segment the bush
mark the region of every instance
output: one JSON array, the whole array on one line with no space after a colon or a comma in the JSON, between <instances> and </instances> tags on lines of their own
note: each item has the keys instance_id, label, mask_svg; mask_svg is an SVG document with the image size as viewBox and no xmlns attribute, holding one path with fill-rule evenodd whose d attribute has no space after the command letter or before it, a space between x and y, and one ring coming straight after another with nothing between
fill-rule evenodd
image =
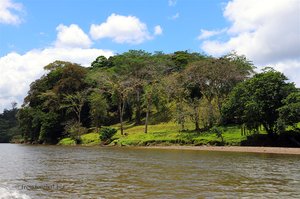
<instances>
[{"instance_id":1,"label":"bush","mask_svg":"<svg viewBox=\"0 0 300 199\"><path fill-rule=\"evenodd\" d=\"M216 134L216 135L219 139L220 137L223 144L224 142L223 134L222 130L214 126L214 128L213 126L210 130L210 132Z\"/></svg>"},{"instance_id":2,"label":"bush","mask_svg":"<svg viewBox=\"0 0 300 199\"><path fill-rule=\"evenodd\" d=\"M85 134L87 133L87 129L84 127L82 127L81 123L72 121L70 121L66 124L65 129L65 131L72 139L76 141L76 144L81 144L81 135Z\"/></svg>"},{"instance_id":3,"label":"bush","mask_svg":"<svg viewBox=\"0 0 300 199\"><path fill-rule=\"evenodd\" d=\"M106 128L102 128L100 132L100 138L101 140L106 142L111 140L112 137L116 134L117 130L114 128L108 127L104 127Z\"/></svg>"}]
</instances>

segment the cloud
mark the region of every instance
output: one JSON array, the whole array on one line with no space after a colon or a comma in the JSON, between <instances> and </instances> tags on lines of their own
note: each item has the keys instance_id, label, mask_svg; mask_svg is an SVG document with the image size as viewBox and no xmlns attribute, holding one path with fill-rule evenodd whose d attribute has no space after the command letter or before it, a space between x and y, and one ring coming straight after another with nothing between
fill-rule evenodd
<instances>
[{"instance_id":1,"label":"cloud","mask_svg":"<svg viewBox=\"0 0 300 199\"><path fill-rule=\"evenodd\" d=\"M66 26L62 24L61 24L56 28L57 32L58 30L57 39L55 43L55 46L61 48L87 48L91 47L92 43L92 42L88 36L83 31L79 26L75 24L71 24L70 26Z\"/></svg>"},{"instance_id":2,"label":"cloud","mask_svg":"<svg viewBox=\"0 0 300 199\"><path fill-rule=\"evenodd\" d=\"M231 0L226 6L224 12L224 16L231 24L226 33L229 38L227 41L222 41L217 39L213 40L204 40L201 47L206 53L216 56L219 56L234 50L240 54L244 54L258 66L274 66L276 70L280 70L285 73L288 71L290 78L294 81L300 81L295 78L295 73L299 78L300 74L300 52L299 48L300 44L300 9L298 0L254 0L250 1L238 0ZM299 82L297 85L300 86Z\"/></svg>"},{"instance_id":3,"label":"cloud","mask_svg":"<svg viewBox=\"0 0 300 199\"><path fill-rule=\"evenodd\" d=\"M197 38L197 39L202 40L210 38L217 35L224 34L222 33L226 32L227 29L223 28L225 29L217 30L211 30L213 31L203 29L199 30L201 31L201 33Z\"/></svg>"},{"instance_id":4,"label":"cloud","mask_svg":"<svg viewBox=\"0 0 300 199\"><path fill-rule=\"evenodd\" d=\"M94 40L102 39L105 38L109 38L113 39L114 42L124 44L122 43L135 44L139 44L147 40L153 39L152 38L148 31L147 25L139 20L137 17L133 16L124 16L115 14L111 14L107 19L106 22L103 23L99 25L92 24L90 30L90 34Z\"/></svg>"},{"instance_id":5,"label":"cloud","mask_svg":"<svg viewBox=\"0 0 300 199\"><path fill-rule=\"evenodd\" d=\"M160 35L164 32L163 31L160 25L158 25L154 27L154 35Z\"/></svg>"},{"instance_id":6,"label":"cloud","mask_svg":"<svg viewBox=\"0 0 300 199\"><path fill-rule=\"evenodd\" d=\"M16 25L21 23L22 21L22 20L18 14L23 11L23 7L22 4L18 3L15 3L11 0L1 0L0 3L0 24L11 24Z\"/></svg>"},{"instance_id":7,"label":"cloud","mask_svg":"<svg viewBox=\"0 0 300 199\"><path fill-rule=\"evenodd\" d=\"M176 14L170 17L169 18L169 19L176 20L178 17L179 19L180 14L177 12Z\"/></svg>"},{"instance_id":8,"label":"cloud","mask_svg":"<svg viewBox=\"0 0 300 199\"><path fill-rule=\"evenodd\" d=\"M74 24L67 26L61 24L55 29L58 31L56 41L53 42L53 46L47 47L43 49L34 49L22 54L12 52L0 58L0 113L5 108L10 107L11 102L16 101L20 106L23 102L23 100L29 88L30 83L39 78L45 73L43 68L48 64L57 60L60 60L78 63L84 66L89 66L91 62L95 60L97 56L103 55L107 57L112 56L113 52L109 50L104 50L93 48L91 48L92 43L90 39L78 25Z\"/></svg>"},{"instance_id":9,"label":"cloud","mask_svg":"<svg viewBox=\"0 0 300 199\"><path fill-rule=\"evenodd\" d=\"M177 4L177 0L169 0L168 3L169 6L175 6Z\"/></svg>"}]
</instances>

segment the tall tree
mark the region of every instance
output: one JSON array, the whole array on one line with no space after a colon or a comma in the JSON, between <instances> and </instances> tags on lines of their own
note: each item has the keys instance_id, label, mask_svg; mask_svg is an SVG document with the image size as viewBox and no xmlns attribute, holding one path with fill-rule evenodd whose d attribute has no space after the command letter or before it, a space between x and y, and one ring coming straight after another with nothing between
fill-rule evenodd
<instances>
[{"instance_id":1,"label":"tall tree","mask_svg":"<svg viewBox=\"0 0 300 199\"><path fill-rule=\"evenodd\" d=\"M209 106L208 121L208 127L212 126L215 120L213 104L214 98L217 102L218 111L221 112L223 102L226 98L230 92L237 83L242 81L246 78L245 71L241 71L235 63L227 59L223 58L215 59L217 58L211 58L207 58L196 62L191 63L185 71L186 77L189 82L200 89L200 91L207 101Z\"/></svg>"},{"instance_id":2,"label":"tall tree","mask_svg":"<svg viewBox=\"0 0 300 199\"><path fill-rule=\"evenodd\" d=\"M100 93L98 92L94 92L89 96L90 110L90 115L92 118L93 123L96 127L96 131L99 132L99 128L100 128L104 121L107 116L108 105L106 100L104 96Z\"/></svg>"},{"instance_id":3,"label":"tall tree","mask_svg":"<svg viewBox=\"0 0 300 199\"><path fill-rule=\"evenodd\" d=\"M71 112L75 113L77 121L80 125L81 121L81 116L82 110L84 105L87 100L87 92L85 91L81 92L77 92L74 94L69 94L65 95L65 98L63 99L63 103L60 108L64 109L65 107L67 110L67 112Z\"/></svg>"},{"instance_id":4,"label":"tall tree","mask_svg":"<svg viewBox=\"0 0 300 199\"><path fill-rule=\"evenodd\" d=\"M235 121L246 125L248 129L257 131L259 125L263 125L268 134L272 135L277 132L278 129L277 122L279 115L278 109L284 105L283 101L288 95L296 90L296 89L293 83L286 83L287 78L281 73L273 70L267 69L263 73L257 74L252 78L238 85L233 91L230 95L228 100L225 105L223 109L223 117L229 121Z\"/></svg>"},{"instance_id":5,"label":"tall tree","mask_svg":"<svg viewBox=\"0 0 300 199\"><path fill-rule=\"evenodd\" d=\"M124 75L130 80L132 85L135 85L132 88L134 92L135 96L134 104L135 106L135 120L136 125L141 124L141 116L142 104L141 100L143 89L144 84L145 86L145 80L146 80L149 73L149 68L153 63L153 59L151 58L151 54L146 52L142 50L131 50L115 57L114 60L114 65L116 66L116 70L115 70L119 76L124 76Z\"/></svg>"},{"instance_id":6,"label":"tall tree","mask_svg":"<svg viewBox=\"0 0 300 199\"><path fill-rule=\"evenodd\" d=\"M279 115L279 119L284 122L285 125L290 125L296 127L296 124L300 122L300 91L299 89L297 91L290 93L283 101L282 100L283 106L278 109Z\"/></svg>"}]
</instances>

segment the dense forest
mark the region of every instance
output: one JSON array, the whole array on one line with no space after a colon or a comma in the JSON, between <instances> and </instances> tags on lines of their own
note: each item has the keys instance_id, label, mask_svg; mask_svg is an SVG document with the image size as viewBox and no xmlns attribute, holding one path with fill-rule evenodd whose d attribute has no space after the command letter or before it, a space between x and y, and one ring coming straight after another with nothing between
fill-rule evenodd
<instances>
[{"instance_id":1,"label":"dense forest","mask_svg":"<svg viewBox=\"0 0 300 199\"><path fill-rule=\"evenodd\" d=\"M118 125L119 134L126 136L124 129L124 124L144 125L143 133L148 133L149 125L167 122L175 122L179 125L182 132L187 130L186 123L193 123L193 132L201 133L213 129L217 130L217 126L236 125L245 133L255 134L264 129L270 137L292 130L299 133L297 125L300 121L300 91L281 73L271 68L266 68L260 73L254 73L255 66L245 57L232 53L222 57L216 58L186 51L179 51L169 54L165 54L161 52L150 53L140 50L132 50L108 58L99 56L92 62L90 67L83 67L78 64L62 61L56 61L44 67L46 74L33 82L21 108L17 110L15 103L11 110L6 110L0 116L0 142L6 142L21 135L24 143L46 143L55 144L64 137L70 137L80 143L80 135L90 132L100 132L103 126Z\"/></svg>"}]
</instances>

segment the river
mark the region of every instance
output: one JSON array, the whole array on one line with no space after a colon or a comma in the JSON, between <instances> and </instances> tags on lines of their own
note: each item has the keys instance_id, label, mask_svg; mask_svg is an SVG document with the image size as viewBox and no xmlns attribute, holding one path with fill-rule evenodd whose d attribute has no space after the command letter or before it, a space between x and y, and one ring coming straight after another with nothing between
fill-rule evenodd
<instances>
[{"instance_id":1,"label":"river","mask_svg":"<svg viewBox=\"0 0 300 199\"><path fill-rule=\"evenodd\" d=\"M36 146L11 144L0 144L0 199L13 198L36 198L40 199L47 198L126 198L130 199L139 198L162 198L166 199L181 198L266 198L300 198L300 155L261 154L249 153L176 150L149 149L139 148L97 147Z\"/></svg>"}]
</instances>

